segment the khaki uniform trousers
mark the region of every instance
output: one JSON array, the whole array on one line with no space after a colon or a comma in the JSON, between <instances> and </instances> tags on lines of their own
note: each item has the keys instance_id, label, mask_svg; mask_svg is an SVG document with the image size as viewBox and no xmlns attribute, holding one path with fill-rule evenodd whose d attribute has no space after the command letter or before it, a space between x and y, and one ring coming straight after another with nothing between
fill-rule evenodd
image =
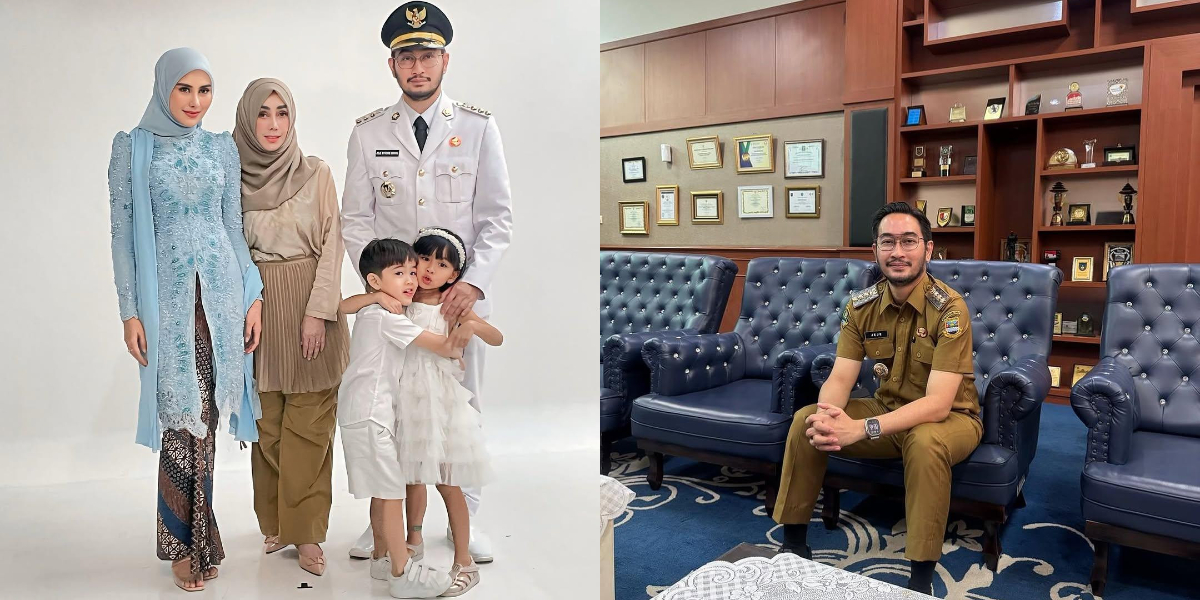
<instances>
[{"instance_id":1,"label":"khaki uniform trousers","mask_svg":"<svg viewBox=\"0 0 1200 600\"><path fill-rule=\"evenodd\" d=\"M254 506L263 536L279 535L281 544L323 543L326 538L332 495L333 438L336 426L337 385L331 389L309 393L259 392L263 416L257 421L260 440L253 444L251 460L254 492Z\"/></svg>"},{"instance_id":2,"label":"khaki uniform trousers","mask_svg":"<svg viewBox=\"0 0 1200 600\"><path fill-rule=\"evenodd\" d=\"M838 456L873 459L903 458L907 532L905 558L916 561L939 560L944 539L950 499L951 467L969 456L977 446L982 436L982 425L977 419L960 412L953 412L942 422L920 424L910 430L872 440L868 438L840 450ZM828 454L813 447L805 434L808 426L804 421L819 409L814 403L796 412L788 437L781 475L781 484L773 516L776 522L786 524L805 524L810 521L826 471ZM857 420L884 414L890 411L878 398L850 399L845 409L846 415Z\"/></svg>"}]
</instances>

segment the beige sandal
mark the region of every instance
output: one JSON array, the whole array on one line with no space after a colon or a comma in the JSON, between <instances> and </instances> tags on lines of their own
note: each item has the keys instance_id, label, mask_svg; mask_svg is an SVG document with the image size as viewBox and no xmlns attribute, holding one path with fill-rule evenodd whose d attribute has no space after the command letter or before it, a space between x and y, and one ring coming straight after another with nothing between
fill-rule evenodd
<instances>
[{"instance_id":1,"label":"beige sandal","mask_svg":"<svg viewBox=\"0 0 1200 600\"><path fill-rule=\"evenodd\" d=\"M326 566L325 557L322 552L321 556L307 557L301 554L298 558L300 568L316 576L322 576L325 571Z\"/></svg>"},{"instance_id":2,"label":"beige sandal","mask_svg":"<svg viewBox=\"0 0 1200 600\"><path fill-rule=\"evenodd\" d=\"M216 579L218 576L218 571L217 567L210 567L203 575L203 580L207 581L208 580Z\"/></svg>"},{"instance_id":3,"label":"beige sandal","mask_svg":"<svg viewBox=\"0 0 1200 600\"><path fill-rule=\"evenodd\" d=\"M470 564L465 566L455 563L451 571L450 575L452 582L450 587L439 596L441 597L454 597L463 595L477 584L480 580L479 569L478 565L472 560Z\"/></svg>"},{"instance_id":4,"label":"beige sandal","mask_svg":"<svg viewBox=\"0 0 1200 600\"><path fill-rule=\"evenodd\" d=\"M187 592L196 592L205 590L203 580L196 580L190 579L190 558L186 558L172 561L171 565L172 575L176 586ZM179 576L176 567L184 564L188 565L187 569L189 578L185 579ZM197 587L186 587L190 584Z\"/></svg>"},{"instance_id":5,"label":"beige sandal","mask_svg":"<svg viewBox=\"0 0 1200 600\"><path fill-rule=\"evenodd\" d=\"M264 543L263 552L268 555L274 553L287 547L289 545L280 543L280 539L278 535L274 535L272 536L265 536Z\"/></svg>"}]
</instances>

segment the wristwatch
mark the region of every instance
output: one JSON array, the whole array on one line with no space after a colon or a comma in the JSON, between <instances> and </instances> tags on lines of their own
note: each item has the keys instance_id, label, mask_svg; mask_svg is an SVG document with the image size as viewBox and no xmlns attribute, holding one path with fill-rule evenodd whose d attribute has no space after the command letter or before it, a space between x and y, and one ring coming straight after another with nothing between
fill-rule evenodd
<instances>
[{"instance_id":1,"label":"wristwatch","mask_svg":"<svg viewBox=\"0 0 1200 600\"><path fill-rule=\"evenodd\" d=\"M881 436L881 426L877 418L873 417L865 419L865 427L866 435L872 440L878 440Z\"/></svg>"}]
</instances>

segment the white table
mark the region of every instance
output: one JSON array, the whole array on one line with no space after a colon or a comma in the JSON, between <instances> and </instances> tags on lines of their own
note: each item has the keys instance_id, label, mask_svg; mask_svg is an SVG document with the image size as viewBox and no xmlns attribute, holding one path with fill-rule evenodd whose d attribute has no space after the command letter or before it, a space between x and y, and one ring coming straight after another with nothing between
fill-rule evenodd
<instances>
[{"instance_id":1,"label":"white table","mask_svg":"<svg viewBox=\"0 0 1200 600\"><path fill-rule=\"evenodd\" d=\"M657 596L654 600L929 600L929 596L802 558L793 554L779 554L770 558L753 556L731 563L718 560L705 564Z\"/></svg>"}]
</instances>

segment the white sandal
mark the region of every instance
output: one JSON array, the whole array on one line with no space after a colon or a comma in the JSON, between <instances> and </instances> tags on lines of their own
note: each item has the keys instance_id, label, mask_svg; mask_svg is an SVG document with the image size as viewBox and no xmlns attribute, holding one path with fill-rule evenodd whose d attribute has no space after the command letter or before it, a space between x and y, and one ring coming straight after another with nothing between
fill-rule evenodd
<instances>
[{"instance_id":1,"label":"white sandal","mask_svg":"<svg viewBox=\"0 0 1200 600\"><path fill-rule=\"evenodd\" d=\"M456 597L464 594L479 583L480 578L478 565L473 561L467 566L455 564L450 573L452 582L449 588L441 594L441 597Z\"/></svg>"}]
</instances>

